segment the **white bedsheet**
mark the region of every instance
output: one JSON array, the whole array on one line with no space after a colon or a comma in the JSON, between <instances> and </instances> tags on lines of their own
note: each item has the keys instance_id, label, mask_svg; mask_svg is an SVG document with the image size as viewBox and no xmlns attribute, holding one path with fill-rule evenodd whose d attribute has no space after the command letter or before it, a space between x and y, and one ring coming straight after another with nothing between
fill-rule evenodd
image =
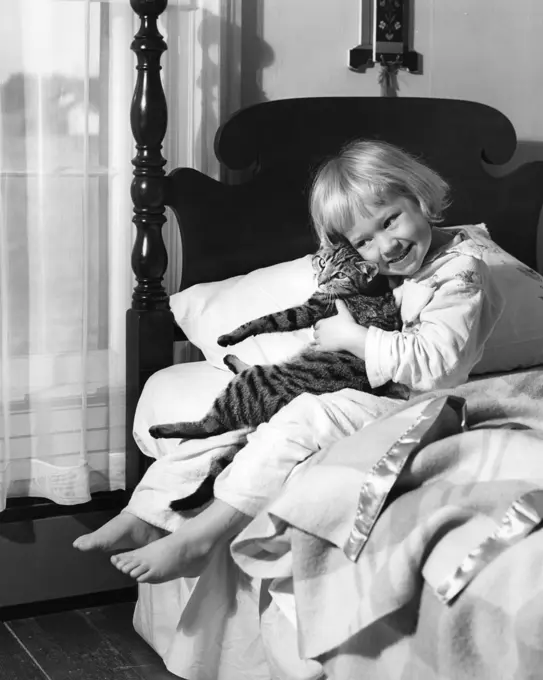
<instances>
[{"instance_id":1,"label":"white bedsheet","mask_svg":"<svg viewBox=\"0 0 543 680\"><path fill-rule=\"evenodd\" d=\"M225 546L217 551L201 577L193 579L179 579L158 585L141 584L134 619L134 628L161 656L168 670L186 680L272 680L260 634L259 619L260 582L244 575L231 559L229 549Z\"/></svg>"}]
</instances>

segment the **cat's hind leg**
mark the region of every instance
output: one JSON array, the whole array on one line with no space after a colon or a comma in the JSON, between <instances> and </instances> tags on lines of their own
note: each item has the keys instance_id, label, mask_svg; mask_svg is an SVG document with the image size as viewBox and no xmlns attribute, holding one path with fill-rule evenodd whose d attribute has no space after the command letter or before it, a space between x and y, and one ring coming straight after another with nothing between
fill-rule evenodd
<instances>
[{"instance_id":1,"label":"cat's hind leg","mask_svg":"<svg viewBox=\"0 0 543 680\"><path fill-rule=\"evenodd\" d=\"M223 362L229 369L229 370L235 374L238 374L251 366L241 360L236 356L232 354L228 354L223 357Z\"/></svg>"},{"instance_id":2,"label":"cat's hind leg","mask_svg":"<svg viewBox=\"0 0 543 680\"><path fill-rule=\"evenodd\" d=\"M207 417L199 421L170 423L156 425L149 427L149 432L151 436L157 439L162 438L205 438L211 436L220 434L229 430L223 424L213 417Z\"/></svg>"}]
</instances>

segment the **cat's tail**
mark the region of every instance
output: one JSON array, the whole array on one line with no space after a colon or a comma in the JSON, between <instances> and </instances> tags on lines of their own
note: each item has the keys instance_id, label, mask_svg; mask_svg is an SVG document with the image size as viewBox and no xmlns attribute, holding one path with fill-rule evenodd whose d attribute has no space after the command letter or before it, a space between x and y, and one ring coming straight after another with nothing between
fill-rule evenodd
<instances>
[{"instance_id":1,"label":"cat's tail","mask_svg":"<svg viewBox=\"0 0 543 680\"><path fill-rule=\"evenodd\" d=\"M182 512L197 509L203 506L213 498L213 493L215 478L214 476L210 474L204 480L195 492L184 498L174 500L170 504L171 509L177 512Z\"/></svg>"},{"instance_id":2,"label":"cat's tail","mask_svg":"<svg viewBox=\"0 0 543 680\"><path fill-rule=\"evenodd\" d=\"M229 453L213 461L208 474L195 492L183 498L174 500L170 504L170 508L175 511L180 512L198 509L210 501L213 497L215 479L231 463L236 453L232 449Z\"/></svg>"},{"instance_id":3,"label":"cat's tail","mask_svg":"<svg viewBox=\"0 0 543 680\"><path fill-rule=\"evenodd\" d=\"M154 425L149 428L149 432L151 436L157 439L162 438L189 438L193 439L206 438L213 435L221 434L229 429L220 421L211 415L209 415L199 421L191 421Z\"/></svg>"}]
</instances>

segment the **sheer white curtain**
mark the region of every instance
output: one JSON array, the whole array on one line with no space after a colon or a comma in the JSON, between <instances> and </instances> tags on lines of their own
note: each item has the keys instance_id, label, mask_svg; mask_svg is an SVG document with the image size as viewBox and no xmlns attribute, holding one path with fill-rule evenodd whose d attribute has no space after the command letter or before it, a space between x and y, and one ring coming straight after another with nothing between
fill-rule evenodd
<instances>
[{"instance_id":1,"label":"sheer white curtain","mask_svg":"<svg viewBox=\"0 0 543 680\"><path fill-rule=\"evenodd\" d=\"M0 0L0 273L0 512L9 497L42 496L62 505L87 502L92 492L123 488L125 472L125 349L125 311L130 304L133 279L130 264L133 234L130 194L134 145L128 119L135 78L135 57L128 47L140 23L126 0ZM220 119L234 110L239 100L240 0L171 0L159 23L170 47L163 57L163 80L169 107L169 123L164 152L169 168L188 164L217 177L212 141ZM179 280L179 236L171 215L163 234L171 257L165 285L173 293Z\"/></svg>"},{"instance_id":2,"label":"sheer white curtain","mask_svg":"<svg viewBox=\"0 0 543 680\"><path fill-rule=\"evenodd\" d=\"M80 0L0 0L0 307L0 511L8 497L41 496L63 505L89 501L91 492L118 489L124 487L124 318L133 285L129 261L132 241L130 187L133 144L128 120L134 79L134 62L129 47L134 31L134 15L128 2L112 3Z\"/></svg>"}]
</instances>

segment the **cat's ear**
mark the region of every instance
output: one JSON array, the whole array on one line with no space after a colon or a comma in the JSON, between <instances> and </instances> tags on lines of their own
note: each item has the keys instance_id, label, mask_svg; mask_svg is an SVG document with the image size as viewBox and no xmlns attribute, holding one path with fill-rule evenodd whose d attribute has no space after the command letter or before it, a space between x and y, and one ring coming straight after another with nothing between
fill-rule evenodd
<instances>
[{"instance_id":1,"label":"cat's ear","mask_svg":"<svg viewBox=\"0 0 543 680\"><path fill-rule=\"evenodd\" d=\"M379 272L379 266L375 263L365 261L357 262L357 268L360 272L365 278L368 284L376 277Z\"/></svg>"},{"instance_id":2,"label":"cat's ear","mask_svg":"<svg viewBox=\"0 0 543 680\"><path fill-rule=\"evenodd\" d=\"M351 243L348 239L343 233L339 232L331 232L328 236L328 240L331 245L335 247L343 246L352 247Z\"/></svg>"}]
</instances>

